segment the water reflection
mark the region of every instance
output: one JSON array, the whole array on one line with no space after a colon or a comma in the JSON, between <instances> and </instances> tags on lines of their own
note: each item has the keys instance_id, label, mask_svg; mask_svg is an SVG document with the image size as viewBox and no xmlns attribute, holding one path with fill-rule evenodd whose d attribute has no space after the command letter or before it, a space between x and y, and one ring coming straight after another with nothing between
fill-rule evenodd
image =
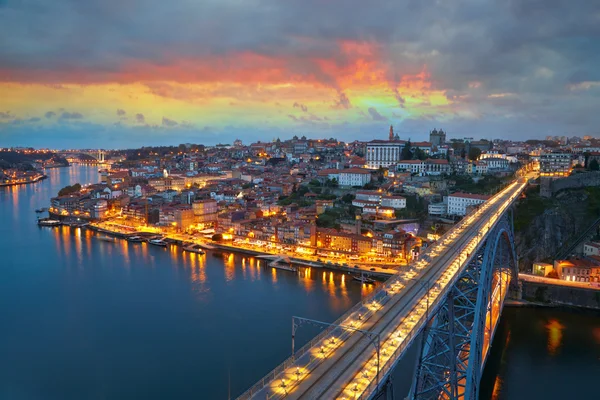
<instances>
[{"instance_id":1,"label":"water reflection","mask_svg":"<svg viewBox=\"0 0 600 400\"><path fill-rule=\"evenodd\" d=\"M545 326L548 336L548 342L547 347L549 355L556 355L559 349L562 344L563 332L562 332L565 327L556 319L551 319Z\"/></svg>"}]
</instances>

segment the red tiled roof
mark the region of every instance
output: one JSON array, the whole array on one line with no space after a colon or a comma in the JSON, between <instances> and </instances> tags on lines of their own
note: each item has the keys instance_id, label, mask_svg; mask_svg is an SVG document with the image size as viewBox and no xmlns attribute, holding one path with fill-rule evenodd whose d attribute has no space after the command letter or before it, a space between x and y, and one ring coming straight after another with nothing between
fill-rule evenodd
<instances>
[{"instance_id":1,"label":"red tiled roof","mask_svg":"<svg viewBox=\"0 0 600 400\"><path fill-rule=\"evenodd\" d=\"M483 200L487 200L492 196L486 195L474 194L461 192L457 192L449 195L449 197L454 197L467 198Z\"/></svg>"}]
</instances>

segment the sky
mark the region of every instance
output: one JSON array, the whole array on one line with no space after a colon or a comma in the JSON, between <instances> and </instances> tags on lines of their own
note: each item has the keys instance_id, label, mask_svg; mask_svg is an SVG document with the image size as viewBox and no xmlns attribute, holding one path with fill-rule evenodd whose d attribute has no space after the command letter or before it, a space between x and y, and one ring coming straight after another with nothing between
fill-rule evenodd
<instances>
[{"instance_id":1,"label":"sky","mask_svg":"<svg viewBox=\"0 0 600 400\"><path fill-rule=\"evenodd\" d=\"M61 148L117 148L186 143L230 143L238 137L245 143L304 135L311 138L334 137L344 141L386 139L391 124L402 139L427 140L429 130L443 128L450 137L498 138L520 140L555 135L600 136L600 2L589 0L120 0L0 0L0 146L27 146Z\"/></svg>"}]
</instances>

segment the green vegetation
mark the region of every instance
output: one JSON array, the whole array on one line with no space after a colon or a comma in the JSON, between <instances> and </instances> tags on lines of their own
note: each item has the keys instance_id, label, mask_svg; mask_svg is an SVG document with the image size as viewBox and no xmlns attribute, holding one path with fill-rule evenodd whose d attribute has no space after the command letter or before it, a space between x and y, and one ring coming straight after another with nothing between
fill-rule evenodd
<instances>
[{"instance_id":1,"label":"green vegetation","mask_svg":"<svg viewBox=\"0 0 600 400\"><path fill-rule=\"evenodd\" d=\"M402 209L395 210L395 217L398 219L410 219L415 218L424 219L427 215L427 207L425 202L420 196L412 195L405 195L406 201L406 208Z\"/></svg>"},{"instance_id":2,"label":"green vegetation","mask_svg":"<svg viewBox=\"0 0 600 400\"><path fill-rule=\"evenodd\" d=\"M69 194L80 192L79 191L81 190L81 186L79 183L75 183L75 184L71 186L67 186L63 188L58 192L58 196L70 195Z\"/></svg>"},{"instance_id":3,"label":"green vegetation","mask_svg":"<svg viewBox=\"0 0 600 400\"><path fill-rule=\"evenodd\" d=\"M476 147L471 147L469 150L468 155L470 160L474 161L477 160L480 156L482 152L481 149L480 149Z\"/></svg>"},{"instance_id":4,"label":"green vegetation","mask_svg":"<svg viewBox=\"0 0 600 400\"><path fill-rule=\"evenodd\" d=\"M317 227L327 228L331 228L340 229L340 224L339 222L343 217L347 217L348 211L343 208L332 208L325 210L325 212L319 215L316 221Z\"/></svg>"},{"instance_id":5,"label":"green vegetation","mask_svg":"<svg viewBox=\"0 0 600 400\"><path fill-rule=\"evenodd\" d=\"M351 193L346 193L348 194L343 195L341 199L342 202L347 204L351 204L354 199L355 199L355 195Z\"/></svg>"},{"instance_id":6,"label":"green vegetation","mask_svg":"<svg viewBox=\"0 0 600 400\"><path fill-rule=\"evenodd\" d=\"M405 144L406 145L402 148L401 155L401 160L408 160L412 159L411 140L410 142L410 138Z\"/></svg>"},{"instance_id":7,"label":"green vegetation","mask_svg":"<svg viewBox=\"0 0 600 400\"><path fill-rule=\"evenodd\" d=\"M600 170L600 166L597 160L595 159L594 159L589 162L589 169L592 171L596 171Z\"/></svg>"},{"instance_id":8,"label":"green vegetation","mask_svg":"<svg viewBox=\"0 0 600 400\"><path fill-rule=\"evenodd\" d=\"M534 218L542 214L544 210L551 206L553 200L544 198L539 195L539 188L535 187L530 187L525 193L526 197L518 202L515 210L514 227L517 232L524 230L533 222Z\"/></svg>"},{"instance_id":9,"label":"green vegetation","mask_svg":"<svg viewBox=\"0 0 600 400\"><path fill-rule=\"evenodd\" d=\"M600 215L600 187L595 186L584 188L588 196L588 207L587 211L590 216L596 218Z\"/></svg>"},{"instance_id":10,"label":"green vegetation","mask_svg":"<svg viewBox=\"0 0 600 400\"><path fill-rule=\"evenodd\" d=\"M294 203L300 207L304 207L308 206L312 204L312 202L304 198L304 195L310 191L307 186L302 185L298 189L294 189L294 190L290 196L281 196L279 199L278 204L282 206L286 206L290 205Z\"/></svg>"},{"instance_id":11,"label":"green vegetation","mask_svg":"<svg viewBox=\"0 0 600 400\"><path fill-rule=\"evenodd\" d=\"M497 192L504 185L512 180L512 177L507 177L501 178L490 175L486 175L476 182L469 176L463 175L452 175L450 179L456 181L455 189L459 191L478 194L489 194Z\"/></svg>"}]
</instances>

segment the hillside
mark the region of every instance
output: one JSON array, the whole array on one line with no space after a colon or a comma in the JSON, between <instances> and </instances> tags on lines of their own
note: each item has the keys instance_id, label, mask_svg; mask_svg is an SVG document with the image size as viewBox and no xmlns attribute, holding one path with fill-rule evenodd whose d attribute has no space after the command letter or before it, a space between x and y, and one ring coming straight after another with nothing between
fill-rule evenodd
<instances>
[{"instance_id":1,"label":"hillside","mask_svg":"<svg viewBox=\"0 0 600 400\"><path fill-rule=\"evenodd\" d=\"M590 187L583 189L575 189L562 191L552 198L547 199L539 196L539 187L532 187L525 193L526 197L517 204L515 212L515 237L517 252L520 259L519 264L520 270L529 270L533 262L539 261L550 262L552 258L562 246L578 238L581 233L600 215L600 187Z\"/></svg>"}]
</instances>

